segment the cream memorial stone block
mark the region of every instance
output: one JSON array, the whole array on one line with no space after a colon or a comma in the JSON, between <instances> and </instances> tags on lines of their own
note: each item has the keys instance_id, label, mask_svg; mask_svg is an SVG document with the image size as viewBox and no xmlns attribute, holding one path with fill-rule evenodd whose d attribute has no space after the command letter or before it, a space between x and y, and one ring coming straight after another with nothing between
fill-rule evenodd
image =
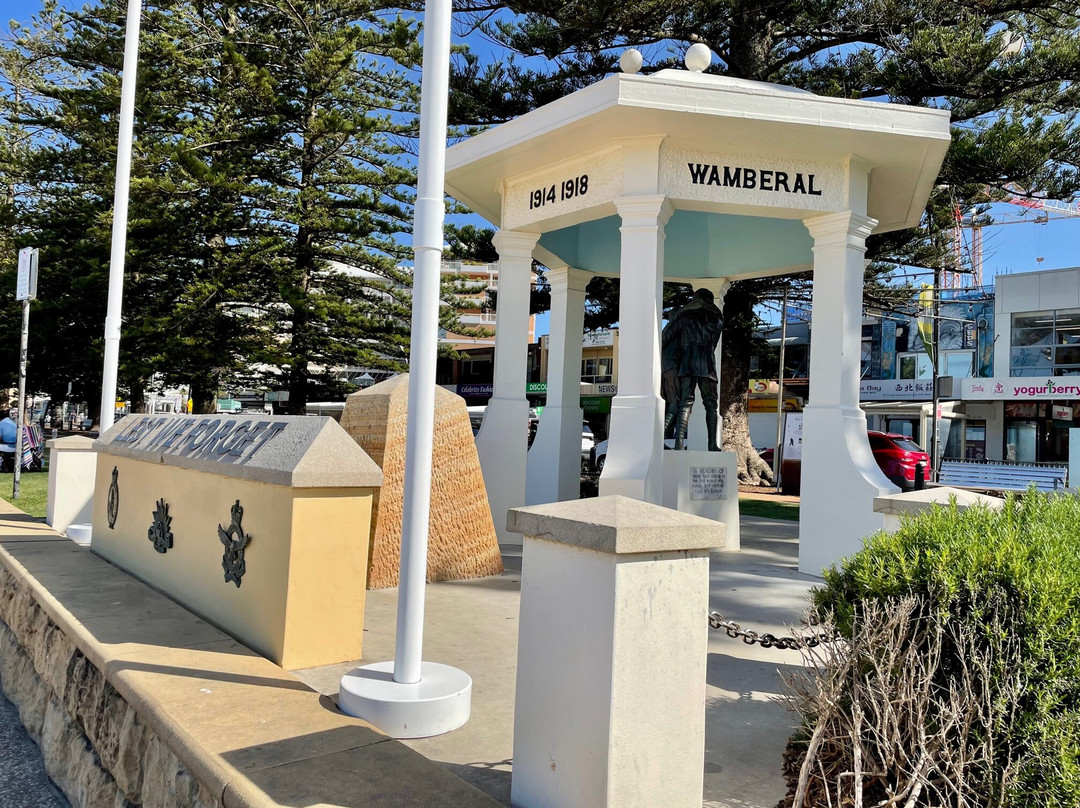
<instances>
[{"instance_id":1,"label":"cream memorial stone block","mask_svg":"<svg viewBox=\"0 0 1080 808\"><path fill-rule=\"evenodd\" d=\"M434 442L427 567L427 581L459 580L496 575L504 570L468 413L463 398L437 387L435 398ZM342 427L382 469L385 483L374 499L368 585L372 590L398 586L399 575L408 399L408 374L403 374L349 396L341 421Z\"/></svg>"},{"instance_id":2,"label":"cream memorial stone block","mask_svg":"<svg viewBox=\"0 0 1080 808\"><path fill-rule=\"evenodd\" d=\"M89 522L91 517L96 461L92 439L83 435L48 440L46 444L49 454L46 524L63 533L73 524Z\"/></svg>"},{"instance_id":3,"label":"cream memorial stone block","mask_svg":"<svg viewBox=\"0 0 1080 808\"><path fill-rule=\"evenodd\" d=\"M723 550L740 550L740 526L738 493L737 458L734 452L689 451L667 451L663 452L664 474L664 486L663 505L668 508L721 522L726 526L726 540Z\"/></svg>"},{"instance_id":4,"label":"cream memorial stone block","mask_svg":"<svg viewBox=\"0 0 1080 808\"><path fill-rule=\"evenodd\" d=\"M361 658L368 543L357 540L357 529L367 534L373 496L383 478L377 466L332 419L309 417L166 416L126 417L94 443L98 453L93 521L93 552L154 587L284 668L308 667Z\"/></svg>"}]
</instances>

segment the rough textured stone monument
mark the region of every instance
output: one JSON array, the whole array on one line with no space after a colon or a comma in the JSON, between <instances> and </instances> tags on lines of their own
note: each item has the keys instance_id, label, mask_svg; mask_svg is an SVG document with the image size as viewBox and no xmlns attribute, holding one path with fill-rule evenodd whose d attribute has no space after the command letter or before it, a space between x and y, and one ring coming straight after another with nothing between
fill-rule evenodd
<instances>
[{"instance_id":1,"label":"rough textured stone monument","mask_svg":"<svg viewBox=\"0 0 1080 808\"><path fill-rule=\"evenodd\" d=\"M431 502L427 571L428 582L468 579L500 574L503 567L474 439L464 399L439 387L436 391ZM403 374L349 396L340 424L382 469L385 482L375 498L371 534L368 588L377 589L397 586L399 573L408 397L408 374Z\"/></svg>"}]
</instances>

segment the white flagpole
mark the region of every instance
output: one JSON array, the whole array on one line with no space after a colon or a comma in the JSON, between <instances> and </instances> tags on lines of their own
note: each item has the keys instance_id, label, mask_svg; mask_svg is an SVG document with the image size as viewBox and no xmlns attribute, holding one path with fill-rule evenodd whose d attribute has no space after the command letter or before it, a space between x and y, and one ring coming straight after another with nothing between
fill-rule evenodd
<instances>
[{"instance_id":1,"label":"white flagpole","mask_svg":"<svg viewBox=\"0 0 1080 808\"><path fill-rule=\"evenodd\" d=\"M471 700L471 678L464 672L446 665L422 661L423 629L431 478L440 278L445 211L444 185L450 46L451 0L428 0L425 4L419 163L413 239L415 257L402 536L395 656L394 663L378 663L359 668L342 677L338 701L342 711L365 719L395 738L435 736L458 728L469 720Z\"/></svg>"},{"instance_id":2,"label":"white flagpole","mask_svg":"<svg viewBox=\"0 0 1080 808\"><path fill-rule=\"evenodd\" d=\"M107 311L104 334L105 339L100 420L100 432L103 433L114 424L121 329L123 281L127 231L135 97L141 17L141 0L129 0L126 29L114 199Z\"/></svg>"}]
</instances>

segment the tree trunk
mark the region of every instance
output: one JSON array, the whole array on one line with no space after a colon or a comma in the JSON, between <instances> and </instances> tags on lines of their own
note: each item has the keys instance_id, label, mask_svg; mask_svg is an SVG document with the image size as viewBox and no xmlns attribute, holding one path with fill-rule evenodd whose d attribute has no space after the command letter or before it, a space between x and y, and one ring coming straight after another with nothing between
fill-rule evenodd
<instances>
[{"instance_id":1,"label":"tree trunk","mask_svg":"<svg viewBox=\"0 0 1080 808\"><path fill-rule=\"evenodd\" d=\"M131 413L147 413L147 403L146 399L145 382L141 379L134 379L129 384L129 388L130 392L129 396Z\"/></svg>"},{"instance_id":2,"label":"tree trunk","mask_svg":"<svg viewBox=\"0 0 1080 808\"><path fill-rule=\"evenodd\" d=\"M746 284L735 283L726 295L724 306L725 324L722 341L722 359L720 371L719 402L720 413L723 418L723 450L736 453L738 479L741 484L766 486L772 484L773 476L770 467L761 460L750 439L747 409L750 358L754 353L753 334L755 322L753 308L757 300L747 289Z\"/></svg>"},{"instance_id":3,"label":"tree trunk","mask_svg":"<svg viewBox=\"0 0 1080 808\"><path fill-rule=\"evenodd\" d=\"M288 384L289 398L285 405L286 413L292 415L305 415L308 395L308 381L309 373L306 342L306 331L310 326L305 311L294 308L292 315L292 333L290 351L292 358L288 374Z\"/></svg>"},{"instance_id":4,"label":"tree trunk","mask_svg":"<svg viewBox=\"0 0 1080 808\"><path fill-rule=\"evenodd\" d=\"M191 387L190 394L193 404L193 410L195 414L213 414L216 410L216 400L217 392L216 385L204 381L200 382L192 382Z\"/></svg>"},{"instance_id":5,"label":"tree trunk","mask_svg":"<svg viewBox=\"0 0 1080 808\"><path fill-rule=\"evenodd\" d=\"M736 282L726 295L724 308L725 324L722 346L722 359L719 408L723 421L723 449L736 453L738 479L741 484L766 486L773 484L772 470L759 456L750 439L747 405L749 390L750 359L754 353L753 336L756 319L752 310L758 301L749 282ZM774 36L771 24L761 5L755 3L737 4L731 21L729 75L747 79L765 81L770 80L767 67Z\"/></svg>"}]
</instances>

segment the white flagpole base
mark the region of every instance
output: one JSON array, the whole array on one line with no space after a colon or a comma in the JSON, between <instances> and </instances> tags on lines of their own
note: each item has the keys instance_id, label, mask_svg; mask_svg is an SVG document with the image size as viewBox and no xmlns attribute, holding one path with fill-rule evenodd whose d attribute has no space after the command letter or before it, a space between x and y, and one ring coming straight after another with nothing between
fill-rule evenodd
<instances>
[{"instance_id":1,"label":"white flagpole base","mask_svg":"<svg viewBox=\"0 0 1080 808\"><path fill-rule=\"evenodd\" d=\"M344 675L339 684L338 706L345 714L365 720L392 738L405 739L429 737L446 733L463 726L470 718L472 681L468 674L451 666L430 662L421 662L421 681L409 685L393 681L394 662L388 661L359 667Z\"/></svg>"}]
</instances>

